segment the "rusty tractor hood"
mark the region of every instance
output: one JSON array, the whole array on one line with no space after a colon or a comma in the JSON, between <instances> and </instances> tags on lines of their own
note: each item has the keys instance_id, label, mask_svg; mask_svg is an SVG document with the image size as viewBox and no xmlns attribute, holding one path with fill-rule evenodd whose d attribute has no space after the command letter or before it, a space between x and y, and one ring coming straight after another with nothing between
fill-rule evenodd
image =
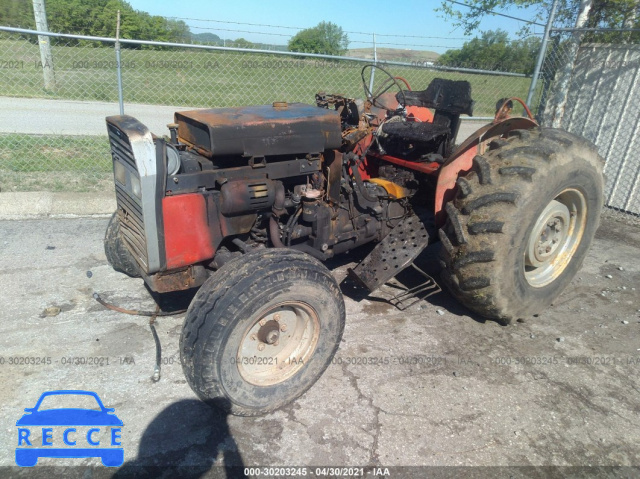
<instances>
[{"instance_id":1,"label":"rusty tractor hood","mask_svg":"<svg viewBox=\"0 0 640 479\"><path fill-rule=\"evenodd\" d=\"M175 121L178 125L178 134L180 141L199 148L206 156L240 155L249 157L309 153L319 153L328 149L338 149L341 145L341 127L339 114L335 111L300 103L274 103L274 105L266 105L231 108L222 108L176 112Z\"/></svg>"}]
</instances>

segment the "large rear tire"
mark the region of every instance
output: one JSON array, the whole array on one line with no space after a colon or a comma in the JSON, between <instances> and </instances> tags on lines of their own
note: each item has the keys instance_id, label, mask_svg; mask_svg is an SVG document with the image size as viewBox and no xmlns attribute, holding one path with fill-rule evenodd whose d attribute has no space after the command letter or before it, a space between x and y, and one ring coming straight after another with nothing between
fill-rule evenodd
<instances>
[{"instance_id":1,"label":"large rear tire","mask_svg":"<svg viewBox=\"0 0 640 479\"><path fill-rule=\"evenodd\" d=\"M334 278L322 263L306 254L291 249L264 249L238 257L226 264L206 281L194 298L187 313L180 341L181 361L188 382L196 394L205 402L225 409L236 415L249 416L265 414L279 408L300 396L316 382L330 363L340 343L345 321L345 308L340 290Z\"/></svg>"},{"instance_id":2,"label":"large rear tire","mask_svg":"<svg viewBox=\"0 0 640 479\"><path fill-rule=\"evenodd\" d=\"M585 140L562 130L537 128L532 130L515 130L508 138L494 140L486 153L475 157L473 170L457 181L458 191L455 200L445 205L449 219L439 233L443 245L441 259L444 268L442 279L453 295L469 308L483 316L505 322L539 313L553 301L571 281L581 266L598 227L603 201L602 161L593 146Z\"/></svg>"},{"instance_id":3,"label":"large rear tire","mask_svg":"<svg viewBox=\"0 0 640 479\"><path fill-rule=\"evenodd\" d=\"M133 257L123 242L120 230L120 224L117 212L114 212L109 222L105 233L104 244L105 254L109 263L115 271L121 272L135 278L140 277L139 268L138 264Z\"/></svg>"}]
</instances>

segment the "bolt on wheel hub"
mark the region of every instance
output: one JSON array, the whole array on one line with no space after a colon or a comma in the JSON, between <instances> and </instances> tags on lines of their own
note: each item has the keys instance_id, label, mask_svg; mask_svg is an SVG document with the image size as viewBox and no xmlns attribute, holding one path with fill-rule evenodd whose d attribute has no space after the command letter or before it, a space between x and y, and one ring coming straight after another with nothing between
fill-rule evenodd
<instances>
[{"instance_id":1,"label":"bolt on wheel hub","mask_svg":"<svg viewBox=\"0 0 640 479\"><path fill-rule=\"evenodd\" d=\"M528 247L525 256L526 263L530 266L539 267L553 259L559 250L559 246L564 243L570 222L570 213L567 207L555 199L549 203L536 222L529 239Z\"/></svg>"},{"instance_id":2,"label":"bolt on wheel hub","mask_svg":"<svg viewBox=\"0 0 640 479\"><path fill-rule=\"evenodd\" d=\"M584 196L580 191L573 189L566 189L548 204L538 217L529 235L525 252L525 278L532 287L542 287L554 281L564 270L569 263L581 240L586 223L587 206Z\"/></svg>"},{"instance_id":3,"label":"bolt on wheel hub","mask_svg":"<svg viewBox=\"0 0 640 479\"><path fill-rule=\"evenodd\" d=\"M260 386L268 386L285 381L297 373L310 359L316 348L320 333L320 325L317 313L307 303L290 301L273 306L259 313L245 333L238 350L236 362L240 375L249 383Z\"/></svg>"}]
</instances>

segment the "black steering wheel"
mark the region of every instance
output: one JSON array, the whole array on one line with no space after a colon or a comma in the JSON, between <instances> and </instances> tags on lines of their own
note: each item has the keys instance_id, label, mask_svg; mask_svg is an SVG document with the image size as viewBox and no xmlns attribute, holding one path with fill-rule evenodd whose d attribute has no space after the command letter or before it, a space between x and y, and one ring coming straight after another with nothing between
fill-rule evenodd
<instances>
[{"instance_id":1,"label":"black steering wheel","mask_svg":"<svg viewBox=\"0 0 640 479\"><path fill-rule=\"evenodd\" d=\"M361 77L364 90L366 96L373 106L384 109L388 111L395 111L384 105L376 103L377 100L393 86L395 85L401 94L401 101L399 101L399 105L406 106L406 100L404 91L401 86L396 77L380 66L373 64L366 64L361 71ZM381 71L387 76L387 77L377 89L372 93L368 85L368 81L365 77L365 70L374 68Z\"/></svg>"}]
</instances>

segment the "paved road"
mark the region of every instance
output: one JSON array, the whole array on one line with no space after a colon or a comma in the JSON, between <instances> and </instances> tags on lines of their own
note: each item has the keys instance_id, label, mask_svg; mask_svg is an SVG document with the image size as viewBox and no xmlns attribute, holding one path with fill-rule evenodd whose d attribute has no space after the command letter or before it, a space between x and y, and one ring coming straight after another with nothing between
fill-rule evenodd
<instances>
[{"instance_id":1,"label":"paved road","mask_svg":"<svg viewBox=\"0 0 640 479\"><path fill-rule=\"evenodd\" d=\"M0 97L0 109L4 114L0 116L0 133L17 133L59 135L106 135L105 116L120 114L118 105L113 103L21 98ZM130 104L126 104L125 113L137 118L149 127L151 131L161 135L167 133L166 124L173 121L173 112L180 110L188 110L188 107L182 107Z\"/></svg>"},{"instance_id":2,"label":"paved road","mask_svg":"<svg viewBox=\"0 0 640 479\"><path fill-rule=\"evenodd\" d=\"M0 111L5 112L0 117L0 133L16 133L62 135L106 135L104 119L106 116L119 114L118 105L114 103L20 98L0 97ZM173 112L193 109L188 107L181 107L134 104L125 104L125 113L137 118L153 132L159 135L168 134L165 124L173 122ZM462 141L486 121L464 121L459 132L458 141Z\"/></svg>"},{"instance_id":3,"label":"paved road","mask_svg":"<svg viewBox=\"0 0 640 479\"><path fill-rule=\"evenodd\" d=\"M165 477L177 477L171 466L192 466L186 477L201 477L208 472L224 478L220 465L273 466L458 466L639 465L640 315L640 229L605 219L581 272L553 306L539 316L505 328L473 316L443 291L402 313L386 303L387 289L361 301L346 298L347 324L337 357L316 385L295 403L264 417L244 418L217 414L198 400L185 382L179 362L178 343L183 316L158 319L165 363L159 383L150 381L155 349L146 319L105 310L90 297L97 290L107 300L128 308L153 309L154 304L141 281L116 273L107 265L101 243L107 219L81 219L0 221L0 363L0 466L13 465L17 420L45 389L83 389L96 391L125 423L122 433L127 473L140 472L142 466L158 466ZM552 477L548 468L513 474L499 468L485 471L459 471L475 477ZM98 459L41 459L41 465L94 465L100 468ZM330 265L337 280L342 280L354 257ZM67 471L54 470L58 476L97 477L82 467ZM42 313L47 307L60 307L60 314L48 317ZM423 265L433 272L438 263L427 257ZM416 472L413 477L440 477L429 471ZM571 471L553 477L584 477ZM11 358L35 358L14 365ZM96 366L81 358L99 358ZM590 476L605 477L606 473L591 471ZM459 477L454 469L446 477ZM638 477L636 471L624 477Z\"/></svg>"}]
</instances>

